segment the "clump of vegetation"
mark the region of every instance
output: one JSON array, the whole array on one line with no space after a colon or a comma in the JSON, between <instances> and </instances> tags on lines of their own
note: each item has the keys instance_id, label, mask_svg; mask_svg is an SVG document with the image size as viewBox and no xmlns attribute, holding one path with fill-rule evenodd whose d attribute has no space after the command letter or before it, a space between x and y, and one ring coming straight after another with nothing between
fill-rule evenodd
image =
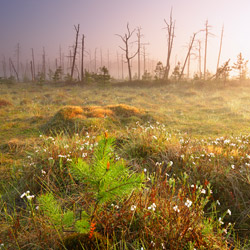
<instances>
[{"instance_id":1,"label":"clump of vegetation","mask_svg":"<svg viewBox=\"0 0 250 250\"><path fill-rule=\"evenodd\" d=\"M10 101L2 99L0 99L0 109L1 107L12 106L13 105Z\"/></svg>"},{"instance_id":2,"label":"clump of vegetation","mask_svg":"<svg viewBox=\"0 0 250 250\"><path fill-rule=\"evenodd\" d=\"M65 131L71 134L77 132L81 131L83 129L90 129L90 127L94 127L99 128L99 126L106 122L102 119L109 117L110 119L108 122L112 124L117 123L125 122L126 123L133 121L133 117L137 119L147 119L148 116L144 110L140 110L134 107L123 104L118 105L96 106L88 106L84 107L76 106L68 106L64 107L55 114L48 122L44 127L44 131L48 132L52 131L56 132Z\"/></svg>"}]
</instances>

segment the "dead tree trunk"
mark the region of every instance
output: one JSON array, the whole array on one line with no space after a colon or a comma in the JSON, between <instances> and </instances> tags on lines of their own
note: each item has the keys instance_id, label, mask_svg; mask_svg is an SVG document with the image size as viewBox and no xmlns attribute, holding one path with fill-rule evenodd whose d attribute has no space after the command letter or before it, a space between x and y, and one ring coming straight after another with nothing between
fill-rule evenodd
<instances>
[{"instance_id":1,"label":"dead tree trunk","mask_svg":"<svg viewBox=\"0 0 250 250\"><path fill-rule=\"evenodd\" d=\"M192 49L195 38L195 37L197 33L194 33L190 44L189 47L187 55L182 69L181 73L179 77L179 80L182 78L185 67L188 59L190 55L190 53Z\"/></svg>"},{"instance_id":2,"label":"dead tree trunk","mask_svg":"<svg viewBox=\"0 0 250 250\"><path fill-rule=\"evenodd\" d=\"M119 80L120 76L120 72L119 61L119 55L117 51L117 76Z\"/></svg>"},{"instance_id":3,"label":"dead tree trunk","mask_svg":"<svg viewBox=\"0 0 250 250\"><path fill-rule=\"evenodd\" d=\"M11 59L12 58L9 59L10 61L11 66L14 71L16 75L17 80L19 83L19 78L18 73Z\"/></svg>"},{"instance_id":4,"label":"dead tree trunk","mask_svg":"<svg viewBox=\"0 0 250 250\"><path fill-rule=\"evenodd\" d=\"M17 64L16 69L19 76L19 72L20 60L20 45L18 42L17 47Z\"/></svg>"},{"instance_id":5,"label":"dead tree trunk","mask_svg":"<svg viewBox=\"0 0 250 250\"><path fill-rule=\"evenodd\" d=\"M124 75L123 64L124 60L123 62L123 53L121 56L121 61L122 75L122 79L124 79Z\"/></svg>"},{"instance_id":6,"label":"dead tree trunk","mask_svg":"<svg viewBox=\"0 0 250 250\"><path fill-rule=\"evenodd\" d=\"M129 28L129 23L127 23L127 34L126 32L124 36L122 36L117 34L115 34L121 38L125 45L125 48L124 48L120 46L120 47L125 53L126 60L128 65L129 81L132 81L131 64L131 59L135 57L138 53L138 48L137 51L131 56L130 57L129 48L129 41L135 31L135 29L131 32Z\"/></svg>"},{"instance_id":7,"label":"dead tree trunk","mask_svg":"<svg viewBox=\"0 0 250 250\"><path fill-rule=\"evenodd\" d=\"M141 35L140 31L141 33L141 28L138 28L137 30L138 44L138 80L140 80L140 73L141 75L140 70L140 52L141 44L140 43Z\"/></svg>"},{"instance_id":8,"label":"dead tree trunk","mask_svg":"<svg viewBox=\"0 0 250 250\"><path fill-rule=\"evenodd\" d=\"M218 57L217 66L216 73L218 71L220 59L221 52L222 46L223 37L224 29L224 25L223 25L221 33L221 36L220 45Z\"/></svg>"},{"instance_id":9,"label":"dead tree trunk","mask_svg":"<svg viewBox=\"0 0 250 250\"><path fill-rule=\"evenodd\" d=\"M83 33L82 40L82 49L81 53L82 51L81 60L81 80L83 83L84 77L84 44L85 46L84 41L85 37Z\"/></svg>"},{"instance_id":10,"label":"dead tree trunk","mask_svg":"<svg viewBox=\"0 0 250 250\"><path fill-rule=\"evenodd\" d=\"M199 48L198 46L199 61L199 78L201 79L202 78L201 63L201 42L202 41L198 40L198 44Z\"/></svg>"},{"instance_id":11,"label":"dead tree trunk","mask_svg":"<svg viewBox=\"0 0 250 250\"><path fill-rule=\"evenodd\" d=\"M45 80L46 76L46 60L45 49L43 46L42 64L42 72Z\"/></svg>"},{"instance_id":12,"label":"dead tree trunk","mask_svg":"<svg viewBox=\"0 0 250 250\"><path fill-rule=\"evenodd\" d=\"M3 58L2 64L3 70L4 78L7 78L6 68L6 64L5 55Z\"/></svg>"},{"instance_id":13,"label":"dead tree trunk","mask_svg":"<svg viewBox=\"0 0 250 250\"><path fill-rule=\"evenodd\" d=\"M79 23L76 27L74 24L75 31L76 29L76 37L74 49L73 58L72 66L71 71L71 80L73 77L75 66L76 58L78 43L78 39L80 27L80 25Z\"/></svg>"},{"instance_id":14,"label":"dead tree trunk","mask_svg":"<svg viewBox=\"0 0 250 250\"><path fill-rule=\"evenodd\" d=\"M33 64L31 60L30 62L31 76L33 82L34 80L34 75Z\"/></svg>"},{"instance_id":15,"label":"dead tree trunk","mask_svg":"<svg viewBox=\"0 0 250 250\"><path fill-rule=\"evenodd\" d=\"M171 54L173 46L174 35L175 29L175 22L173 22L172 15L172 8L170 14L170 19L169 23L164 19L165 24L167 25L166 29L167 29L168 38L168 42L167 47L168 45L167 59L166 66L164 74L164 79L168 81L170 69L170 62Z\"/></svg>"},{"instance_id":16,"label":"dead tree trunk","mask_svg":"<svg viewBox=\"0 0 250 250\"><path fill-rule=\"evenodd\" d=\"M94 73L97 73L97 59L96 55L97 51L97 48L95 48L94 59Z\"/></svg>"},{"instance_id":17,"label":"dead tree trunk","mask_svg":"<svg viewBox=\"0 0 250 250\"><path fill-rule=\"evenodd\" d=\"M33 71L33 79L34 81L36 76L35 71L35 65L34 52L33 48L31 49L32 51L32 57Z\"/></svg>"}]
</instances>

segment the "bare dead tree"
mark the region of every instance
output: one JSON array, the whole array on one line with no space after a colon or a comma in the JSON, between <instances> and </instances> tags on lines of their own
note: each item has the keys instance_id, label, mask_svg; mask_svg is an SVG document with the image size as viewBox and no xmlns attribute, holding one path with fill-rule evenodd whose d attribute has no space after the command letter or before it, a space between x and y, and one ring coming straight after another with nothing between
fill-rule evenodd
<instances>
[{"instance_id":1,"label":"bare dead tree","mask_svg":"<svg viewBox=\"0 0 250 250\"><path fill-rule=\"evenodd\" d=\"M94 59L94 71L96 74L97 70L97 54L96 56L97 52L97 48L95 48Z\"/></svg>"},{"instance_id":2,"label":"bare dead tree","mask_svg":"<svg viewBox=\"0 0 250 250\"><path fill-rule=\"evenodd\" d=\"M71 80L73 77L75 66L76 58L78 43L79 32L80 28L80 24L79 23L76 27L74 24L74 27L76 32L76 36L74 48L73 59L71 71Z\"/></svg>"},{"instance_id":3,"label":"bare dead tree","mask_svg":"<svg viewBox=\"0 0 250 250\"><path fill-rule=\"evenodd\" d=\"M201 63L201 40L198 40L198 51L199 65L199 78L201 79L202 78Z\"/></svg>"},{"instance_id":4,"label":"bare dead tree","mask_svg":"<svg viewBox=\"0 0 250 250\"><path fill-rule=\"evenodd\" d=\"M127 34L126 32L124 36L117 34L115 34L121 38L125 46L125 48L119 46L125 53L126 60L128 67L129 77L129 81L132 81L131 64L131 60L138 54L138 48L137 51L131 56L130 57L129 45L129 41L135 31L135 29L132 31L130 31L129 27L129 23L127 23Z\"/></svg>"},{"instance_id":5,"label":"bare dead tree","mask_svg":"<svg viewBox=\"0 0 250 250\"><path fill-rule=\"evenodd\" d=\"M137 30L137 34L138 42L137 40L138 44L138 80L140 80L140 73L141 75L140 70L140 56L141 44L140 39L141 41L141 27L138 27Z\"/></svg>"},{"instance_id":6,"label":"bare dead tree","mask_svg":"<svg viewBox=\"0 0 250 250\"><path fill-rule=\"evenodd\" d=\"M46 76L46 59L45 48L43 47L42 62L42 72L44 76L45 79Z\"/></svg>"},{"instance_id":7,"label":"bare dead tree","mask_svg":"<svg viewBox=\"0 0 250 250\"><path fill-rule=\"evenodd\" d=\"M3 57L2 66L3 70L4 78L7 78L6 67L6 60L4 55Z\"/></svg>"},{"instance_id":8,"label":"bare dead tree","mask_svg":"<svg viewBox=\"0 0 250 250\"><path fill-rule=\"evenodd\" d=\"M184 62L184 64L182 68L182 70L179 76L179 80L182 78L185 67L188 59L190 55L190 53L192 49L195 38L198 32L197 32L195 33L194 33L189 46L188 52L186 58Z\"/></svg>"},{"instance_id":9,"label":"bare dead tree","mask_svg":"<svg viewBox=\"0 0 250 250\"><path fill-rule=\"evenodd\" d=\"M9 60L12 68L14 71L16 75L17 80L19 83L19 78L18 73L10 57Z\"/></svg>"},{"instance_id":10,"label":"bare dead tree","mask_svg":"<svg viewBox=\"0 0 250 250\"><path fill-rule=\"evenodd\" d=\"M108 70L110 70L110 57L109 48L107 51L107 58L108 64L107 62L108 66Z\"/></svg>"},{"instance_id":11,"label":"bare dead tree","mask_svg":"<svg viewBox=\"0 0 250 250\"><path fill-rule=\"evenodd\" d=\"M217 65L216 71L218 71L220 59L222 47L223 36L224 30L224 26L223 24L221 34L220 45L219 52L218 56Z\"/></svg>"},{"instance_id":12,"label":"bare dead tree","mask_svg":"<svg viewBox=\"0 0 250 250\"><path fill-rule=\"evenodd\" d=\"M119 62L119 54L117 51L117 72L118 74L117 75L119 80L120 75L120 71Z\"/></svg>"},{"instance_id":13,"label":"bare dead tree","mask_svg":"<svg viewBox=\"0 0 250 250\"><path fill-rule=\"evenodd\" d=\"M224 74L227 74L230 70L231 72L231 67L229 66L230 58L229 60L225 62L222 66L217 68L216 74L215 74L208 79L209 80L211 80L215 78L216 79L220 78L220 76L228 76Z\"/></svg>"},{"instance_id":14,"label":"bare dead tree","mask_svg":"<svg viewBox=\"0 0 250 250\"><path fill-rule=\"evenodd\" d=\"M166 66L164 74L164 79L168 81L170 69L170 61L173 45L174 36L175 30L175 21L173 21L172 16L172 10L171 8L170 17L169 24L164 18L164 21L166 25L168 40L167 46L168 48L167 57Z\"/></svg>"},{"instance_id":15,"label":"bare dead tree","mask_svg":"<svg viewBox=\"0 0 250 250\"><path fill-rule=\"evenodd\" d=\"M102 48L100 48L100 60L101 68L103 65L103 59L102 52Z\"/></svg>"},{"instance_id":16,"label":"bare dead tree","mask_svg":"<svg viewBox=\"0 0 250 250\"><path fill-rule=\"evenodd\" d=\"M34 80L34 76L33 63L31 60L30 62L31 76L33 82Z\"/></svg>"},{"instance_id":17,"label":"bare dead tree","mask_svg":"<svg viewBox=\"0 0 250 250\"><path fill-rule=\"evenodd\" d=\"M17 58L16 67L17 73L19 74L20 58L20 45L21 44L17 43L16 54Z\"/></svg>"},{"instance_id":18,"label":"bare dead tree","mask_svg":"<svg viewBox=\"0 0 250 250\"><path fill-rule=\"evenodd\" d=\"M205 27L206 28L202 31L205 31L205 44L204 59L204 80L206 80L206 76L207 70L206 66L207 58L207 50L208 36L210 35L214 36L214 34L210 33L209 30L212 26L208 25L208 20L206 20Z\"/></svg>"},{"instance_id":19,"label":"bare dead tree","mask_svg":"<svg viewBox=\"0 0 250 250\"><path fill-rule=\"evenodd\" d=\"M123 58L123 53L121 56L121 63L122 75L122 79L124 79L124 70L123 65L124 61Z\"/></svg>"},{"instance_id":20,"label":"bare dead tree","mask_svg":"<svg viewBox=\"0 0 250 250\"><path fill-rule=\"evenodd\" d=\"M84 33L82 36L82 48L81 53L82 51L81 58L81 81L85 80L84 79L84 54L85 40L84 42L85 38Z\"/></svg>"},{"instance_id":21,"label":"bare dead tree","mask_svg":"<svg viewBox=\"0 0 250 250\"><path fill-rule=\"evenodd\" d=\"M34 51L32 47L31 51L32 49L32 62L33 66L32 64L33 68L33 79L34 81L36 76L35 71L35 64Z\"/></svg>"}]
</instances>

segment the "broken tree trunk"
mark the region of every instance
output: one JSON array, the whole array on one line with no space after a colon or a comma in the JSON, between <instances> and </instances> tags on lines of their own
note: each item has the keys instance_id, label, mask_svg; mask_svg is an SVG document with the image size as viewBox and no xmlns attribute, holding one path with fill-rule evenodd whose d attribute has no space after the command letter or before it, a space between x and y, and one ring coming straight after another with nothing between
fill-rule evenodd
<instances>
[{"instance_id":1,"label":"broken tree trunk","mask_svg":"<svg viewBox=\"0 0 250 250\"><path fill-rule=\"evenodd\" d=\"M76 27L74 24L75 31L76 29L76 37L74 49L73 58L72 66L71 71L71 80L73 77L75 66L76 58L78 43L78 39L80 27L80 25L79 23Z\"/></svg>"}]
</instances>

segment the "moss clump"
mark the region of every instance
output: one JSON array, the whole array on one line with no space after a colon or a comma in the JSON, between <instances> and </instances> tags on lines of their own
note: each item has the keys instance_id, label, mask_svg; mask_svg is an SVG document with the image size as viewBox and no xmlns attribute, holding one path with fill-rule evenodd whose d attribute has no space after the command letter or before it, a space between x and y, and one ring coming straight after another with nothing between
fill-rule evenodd
<instances>
[{"instance_id":1,"label":"moss clump","mask_svg":"<svg viewBox=\"0 0 250 250\"><path fill-rule=\"evenodd\" d=\"M144 110L140 110L135 107L122 104L117 105L95 106L79 107L81 106L65 106L54 115L43 127L44 133L53 132L60 133L61 131L66 132L70 134L84 130L90 130L94 129L99 131L101 127L107 126L108 127L123 124L125 125L139 120L142 121L148 120L148 114ZM109 119L103 119L107 117Z\"/></svg>"},{"instance_id":2,"label":"moss clump","mask_svg":"<svg viewBox=\"0 0 250 250\"><path fill-rule=\"evenodd\" d=\"M83 113L83 109L81 107L77 106L66 106L61 109L43 126L42 125L42 130L46 133L50 133L54 134L62 132L65 132L71 134L75 132L79 132L83 126L82 123L86 118Z\"/></svg>"},{"instance_id":3,"label":"moss clump","mask_svg":"<svg viewBox=\"0 0 250 250\"><path fill-rule=\"evenodd\" d=\"M10 101L2 99L0 99L0 109L1 107L12 106L13 105Z\"/></svg>"}]
</instances>

